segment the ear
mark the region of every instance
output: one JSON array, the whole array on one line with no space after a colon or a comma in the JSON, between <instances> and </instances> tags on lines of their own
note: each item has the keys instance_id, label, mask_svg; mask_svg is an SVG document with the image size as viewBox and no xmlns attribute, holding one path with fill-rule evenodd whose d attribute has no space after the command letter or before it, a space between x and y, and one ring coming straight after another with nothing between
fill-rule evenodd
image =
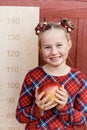
<instances>
[{"instance_id":1,"label":"ear","mask_svg":"<svg viewBox=\"0 0 87 130\"><path fill-rule=\"evenodd\" d=\"M70 39L68 42L68 50L70 50L72 46L72 41Z\"/></svg>"}]
</instances>

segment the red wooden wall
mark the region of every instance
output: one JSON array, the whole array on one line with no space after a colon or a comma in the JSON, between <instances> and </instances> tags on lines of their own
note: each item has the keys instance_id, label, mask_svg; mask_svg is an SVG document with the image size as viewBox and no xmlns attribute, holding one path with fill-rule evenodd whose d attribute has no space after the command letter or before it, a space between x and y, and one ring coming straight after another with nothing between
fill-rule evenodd
<instances>
[{"instance_id":1,"label":"red wooden wall","mask_svg":"<svg viewBox=\"0 0 87 130\"><path fill-rule=\"evenodd\" d=\"M45 17L47 21L57 21L61 18L66 17L72 20L74 24L75 28L71 35L72 35L73 45L72 49L70 53L70 60L67 61L69 65L76 67L80 70L84 72L87 77L87 74L87 42L86 44L87 40L87 0L0 0L0 5L2 5L9 6L7 5L16 6L39 6L40 8L40 21L43 21L44 17ZM87 129L85 126L84 128L80 128L80 130L87 130ZM40 65L42 61L42 59L41 58L40 61ZM78 130L78 128L75 129Z\"/></svg>"}]
</instances>

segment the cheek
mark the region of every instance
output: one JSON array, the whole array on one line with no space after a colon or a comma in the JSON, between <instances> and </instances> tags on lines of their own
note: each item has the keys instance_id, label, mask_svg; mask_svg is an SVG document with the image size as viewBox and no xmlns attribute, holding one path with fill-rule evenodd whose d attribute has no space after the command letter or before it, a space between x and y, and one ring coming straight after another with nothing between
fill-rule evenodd
<instances>
[{"instance_id":1,"label":"cheek","mask_svg":"<svg viewBox=\"0 0 87 130\"><path fill-rule=\"evenodd\" d=\"M44 55L43 53L43 58L46 59L50 56L46 53Z\"/></svg>"},{"instance_id":2,"label":"cheek","mask_svg":"<svg viewBox=\"0 0 87 130\"><path fill-rule=\"evenodd\" d=\"M67 56L68 56L69 50L66 48L62 50L61 53L62 55Z\"/></svg>"},{"instance_id":3,"label":"cheek","mask_svg":"<svg viewBox=\"0 0 87 130\"><path fill-rule=\"evenodd\" d=\"M44 58L45 56L45 58L50 56L50 52L48 51L44 51L42 52L43 56Z\"/></svg>"},{"instance_id":4,"label":"cheek","mask_svg":"<svg viewBox=\"0 0 87 130\"><path fill-rule=\"evenodd\" d=\"M69 53L68 49L65 53L65 59L67 59Z\"/></svg>"}]
</instances>

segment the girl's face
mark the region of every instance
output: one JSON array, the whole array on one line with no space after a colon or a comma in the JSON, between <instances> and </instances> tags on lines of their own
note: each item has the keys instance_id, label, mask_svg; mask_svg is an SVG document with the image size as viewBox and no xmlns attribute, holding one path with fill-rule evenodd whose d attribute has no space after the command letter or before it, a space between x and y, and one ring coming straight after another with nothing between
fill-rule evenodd
<instances>
[{"instance_id":1,"label":"girl's face","mask_svg":"<svg viewBox=\"0 0 87 130\"><path fill-rule=\"evenodd\" d=\"M66 62L66 60L68 56L69 51L71 47L71 41L67 41L67 39L65 35L65 32L62 30L54 29L50 29L52 30L49 30L45 32L40 35L40 42L41 40L40 50L44 60L46 63L52 66L58 66L62 64L65 64Z\"/></svg>"}]
</instances>

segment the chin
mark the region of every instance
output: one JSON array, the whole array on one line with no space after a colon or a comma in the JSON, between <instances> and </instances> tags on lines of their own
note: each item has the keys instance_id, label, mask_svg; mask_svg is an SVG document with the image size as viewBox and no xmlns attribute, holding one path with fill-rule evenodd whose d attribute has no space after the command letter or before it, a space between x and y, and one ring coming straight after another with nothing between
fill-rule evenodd
<instances>
[{"instance_id":1,"label":"chin","mask_svg":"<svg viewBox=\"0 0 87 130\"><path fill-rule=\"evenodd\" d=\"M55 67L57 67L61 65L61 63L50 63L50 66Z\"/></svg>"}]
</instances>

